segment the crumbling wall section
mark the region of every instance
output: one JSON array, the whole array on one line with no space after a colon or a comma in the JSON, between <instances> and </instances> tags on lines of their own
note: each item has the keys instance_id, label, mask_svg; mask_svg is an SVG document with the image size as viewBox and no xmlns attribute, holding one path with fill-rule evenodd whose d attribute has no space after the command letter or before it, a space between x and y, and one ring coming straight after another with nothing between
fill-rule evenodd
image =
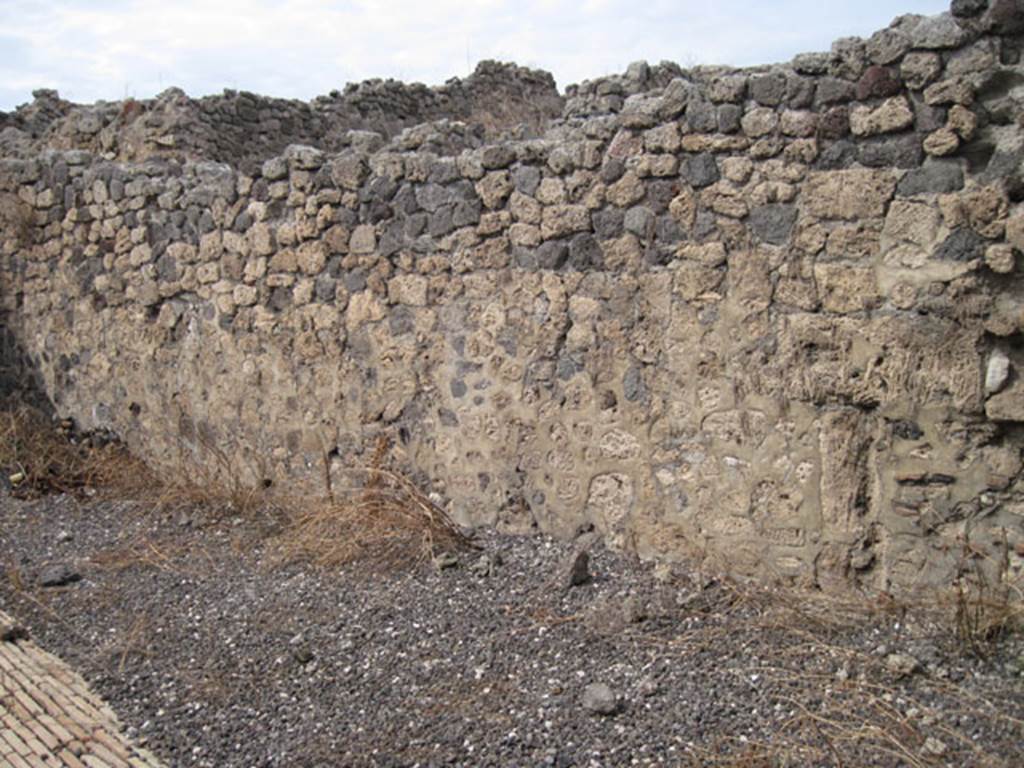
<instances>
[{"instance_id":1,"label":"crumbling wall section","mask_svg":"<svg viewBox=\"0 0 1024 768\"><path fill-rule=\"evenodd\" d=\"M192 99L178 88L170 88L153 99L77 105L62 99L56 91L44 89L33 92L34 100L10 114L0 113L0 154L25 156L49 150L83 150L108 160L138 162L154 158L224 162L250 174L266 159L281 153L289 144L308 144L326 151L339 151L352 144L351 132L372 132L385 141L421 124L440 121L459 124L446 130L462 140L435 145L454 153L511 134L533 134L561 113L563 102L549 73L486 60L464 79L454 78L438 88L387 80L373 80L351 85L308 103L229 90L220 95ZM407 139L408 144L429 140L430 133L422 130Z\"/></svg>"},{"instance_id":2,"label":"crumbling wall section","mask_svg":"<svg viewBox=\"0 0 1024 768\"><path fill-rule=\"evenodd\" d=\"M1022 24L1019 2L954 2L952 15L901 18L868 40L841 39L828 54L801 55L788 65L742 70L631 67L628 73L570 88L563 115L539 138L499 141L445 155L415 137L440 135L437 124L390 137L353 132L340 152L295 145L249 172L212 162L111 163L77 150L2 160L0 193L33 213L30 243L3 230L3 316L34 360L59 411L89 428L108 427L156 462L211 441L253 476L319 479L324 461L355 461L382 431L390 434L410 467L448 498L461 521L570 535L594 527L614 545L661 557L696 550L721 556L735 569L831 588L851 584L896 590L947 584L960 565L965 534L978 555L1019 575L1024 544L1021 450L1024 440L1024 290L1019 275L1024 239Z\"/></svg>"}]
</instances>

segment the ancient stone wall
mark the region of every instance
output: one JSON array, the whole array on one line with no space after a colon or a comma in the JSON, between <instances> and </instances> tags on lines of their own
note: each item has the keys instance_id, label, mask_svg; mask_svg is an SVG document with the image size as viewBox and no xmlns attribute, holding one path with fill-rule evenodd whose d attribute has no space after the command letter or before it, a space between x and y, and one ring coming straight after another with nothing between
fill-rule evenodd
<instances>
[{"instance_id":1,"label":"ancient stone wall","mask_svg":"<svg viewBox=\"0 0 1024 768\"><path fill-rule=\"evenodd\" d=\"M8 114L0 112L0 154L22 157L48 150L85 150L103 159L135 163L152 158L225 162L247 173L255 172L264 160L280 153L290 144L311 144L327 151L339 151L352 143L351 131L370 131L380 135L361 139L379 142L421 124L442 121L433 132L420 129L405 139L411 149L434 139L433 150L451 153L502 137L508 132L534 132L562 112L563 101L550 74L508 64L482 61L467 79L454 78L439 88L384 79L354 84L308 103L227 90L221 95L191 99L178 88L169 88L154 99L79 105L61 99L56 90L35 90L33 101ZM437 140L439 131L446 140Z\"/></svg>"},{"instance_id":2,"label":"ancient stone wall","mask_svg":"<svg viewBox=\"0 0 1024 768\"><path fill-rule=\"evenodd\" d=\"M569 534L594 527L613 544L649 555L702 552L724 558L734 569L829 587L853 584L894 590L948 584L961 564L965 533L981 561L1019 575L1024 547L1021 449L1024 444L1024 292L1018 270L1024 243L1024 69L1020 61L1024 15L1017 0L956 0L952 15L902 17L867 40L843 38L827 53L800 55L787 65L741 70L634 66L625 74L570 87L563 112L541 136L459 148L447 123L374 134L335 125L330 147L292 146L247 172L224 164L162 156L138 163L110 162L80 149L6 158L0 164L0 191L8 210L1 275L4 318L39 370L58 411L87 427L111 428L153 461L175 462L183 449L202 461L208 445L250 476L320 484L325 460L338 468L361 457L381 431L391 435L408 468L448 499L460 521Z\"/></svg>"}]
</instances>

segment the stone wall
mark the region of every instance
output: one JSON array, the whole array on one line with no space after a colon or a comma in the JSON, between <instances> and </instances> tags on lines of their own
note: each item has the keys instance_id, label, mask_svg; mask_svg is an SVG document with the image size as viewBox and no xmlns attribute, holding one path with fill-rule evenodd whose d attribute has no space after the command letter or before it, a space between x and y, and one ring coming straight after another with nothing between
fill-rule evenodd
<instances>
[{"instance_id":1,"label":"stone wall","mask_svg":"<svg viewBox=\"0 0 1024 768\"><path fill-rule=\"evenodd\" d=\"M435 151L456 152L514 132L534 132L562 111L563 102L549 73L485 60L466 79L454 78L439 88L380 79L354 84L308 103L227 90L221 95L191 99L178 88L169 88L154 99L79 105L63 100L56 91L43 89L33 92L33 101L8 114L0 112L0 154L26 156L48 150L85 150L105 160L137 162L152 158L223 161L251 174L263 160L281 153L290 143L313 144L327 151L339 151L352 143L351 132L370 131L386 139L425 123L441 121L440 131L449 140L436 142ZM422 129L414 132L406 141L417 146L433 137Z\"/></svg>"},{"instance_id":2,"label":"stone wall","mask_svg":"<svg viewBox=\"0 0 1024 768\"><path fill-rule=\"evenodd\" d=\"M337 469L360 458L381 432L391 435L408 469L447 498L460 521L567 535L595 527L614 545L657 556L699 552L722 558L737 570L832 588L850 584L895 590L948 584L961 561L965 533L983 562L1020 574L1024 542L1021 448L1024 443L1024 291L1018 273L1024 238L1022 9L1016 0L957 0L950 15L900 18L867 40L843 38L826 54L802 54L786 65L740 70L634 65L627 73L568 88L564 112L542 135L458 149L450 122L375 134L336 126L332 147L292 146L248 171L218 163L158 157L132 164L107 161L79 149L7 158L0 163L0 191L8 210L1 277L4 318L35 364L58 411L88 427L110 428L153 461L176 462L183 450L202 461L210 444L248 476L320 485L325 459Z\"/></svg>"}]
</instances>

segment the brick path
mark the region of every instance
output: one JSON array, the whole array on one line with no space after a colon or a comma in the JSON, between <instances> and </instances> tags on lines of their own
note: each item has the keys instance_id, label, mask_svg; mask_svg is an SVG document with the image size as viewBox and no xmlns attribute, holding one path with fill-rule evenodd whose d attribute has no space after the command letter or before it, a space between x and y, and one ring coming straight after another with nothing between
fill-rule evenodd
<instances>
[{"instance_id":1,"label":"brick path","mask_svg":"<svg viewBox=\"0 0 1024 768\"><path fill-rule=\"evenodd\" d=\"M149 753L133 745L123 736L113 711L89 690L84 680L61 660L39 648L18 629L18 624L0 610L0 766L7 768L162 768L161 763Z\"/></svg>"}]
</instances>

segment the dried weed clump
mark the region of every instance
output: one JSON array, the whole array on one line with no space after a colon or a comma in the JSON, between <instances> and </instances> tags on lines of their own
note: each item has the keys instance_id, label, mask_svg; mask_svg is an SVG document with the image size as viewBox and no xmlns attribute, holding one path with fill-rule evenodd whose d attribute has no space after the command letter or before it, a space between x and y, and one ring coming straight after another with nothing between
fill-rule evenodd
<instances>
[{"instance_id":1,"label":"dried weed clump","mask_svg":"<svg viewBox=\"0 0 1024 768\"><path fill-rule=\"evenodd\" d=\"M947 616L951 616L952 634L960 652L987 660L1001 639L1024 627L1024 591L1021 584L1010 579L1010 546L1004 529L1001 541L995 542L993 548L996 554L972 541L969 534L962 536L958 572L953 584L940 601L940 606Z\"/></svg>"},{"instance_id":2,"label":"dried weed clump","mask_svg":"<svg viewBox=\"0 0 1024 768\"><path fill-rule=\"evenodd\" d=\"M470 542L444 511L415 486L410 479L388 466L389 440L381 435L367 466L346 470L352 482L343 488L335 488L325 467L327 497L297 509L282 543L286 557L307 561L320 566L333 566L356 561L372 560L377 563L394 566L426 559L438 551L468 548Z\"/></svg>"},{"instance_id":3,"label":"dried weed clump","mask_svg":"<svg viewBox=\"0 0 1024 768\"><path fill-rule=\"evenodd\" d=\"M57 493L138 501L159 513L194 512L209 521L237 518L256 524L270 520L283 558L328 567L355 561L371 561L386 568L417 563L440 551L451 551L469 547L469 541L456 524L407 477L389 464L389 440L381 436L367 464L342 470L349 482L342 488L333 487L329 472L325 472L326 494L302 495L277 489L268 478L269 472L239 466L233 455L208 438L183 442L177 461L157 471L129 453L123 444L103 434L76 434L70 422L55 422L40 410L13 397L0 403L0 468L14 495L25 498Z\"/></svg>"},{"instance_id":4,"label":"dried weed clump","mask_svg":"<svg viewBox=\"0 0 1024 768\"><path fill-rule=\"evenodd\" d=\"M40 410L14 397L0 402L0 465L4 479L17 497L33 497L55 492L89 496L101 490L112 495L133 496L153 487L155 480L145 464L132 456L123 445L102 435L75 436L70 422L55 423Z\"/></svg>"}]
</instances>

